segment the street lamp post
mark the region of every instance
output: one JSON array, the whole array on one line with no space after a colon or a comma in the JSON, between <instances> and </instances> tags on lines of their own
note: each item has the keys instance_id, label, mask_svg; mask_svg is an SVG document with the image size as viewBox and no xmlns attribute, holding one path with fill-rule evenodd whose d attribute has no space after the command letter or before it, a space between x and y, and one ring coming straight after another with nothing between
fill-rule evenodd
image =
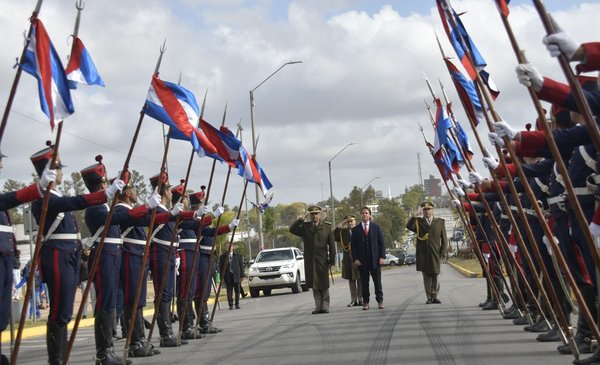
<instances>
[{"instance_id":1,"label":"street lamp post","mask_svg":"<svg viewBox=\"0 0 600 365\"><path fill-rule=\"evenodd\" d=\"M302 63L302 61L290 61L283 64L266 78L257 85L256 87L249 91L250 103L251 130L252 134L252 143L253 155L256 155L256 142L254 122L254 91L262 85L273 76L287 65ZM261 213L258 213L258 231L261 250L265 249L264 248L263 231L263 226ZM257 205L259 202L259 189L257 185L255 185L255 191Z\"/></svg>"},{"instance_id":2,"label":"street lamp post","mask_svg":"<svg viewBox=\"0 0 600 365\"><path fill-rule=\"evenodd\" d=\"M332 175L331 170L332 172L331 164L334 159L339 155L347 148L350 146L354 145L357 143L350 142L345 146L328 161L329 178L330 190L330 198L332 210L332 224L334 228L336 226L335 215L335 209L333 192L332 183Z\"/></svg>"},{"instance_id":3,"label":"street lamp post","mask_svg":"<svg viewBox=\"0 0 600 365\"><path fill-rule=\"evenodd\" d=\"M378 176L377 176L373 178L362 187L361 188L361 207L364 206L363 200L363 196L364 188L366 187L372 182L377 179L382 178Z\"/></svg>"}]
</instances>

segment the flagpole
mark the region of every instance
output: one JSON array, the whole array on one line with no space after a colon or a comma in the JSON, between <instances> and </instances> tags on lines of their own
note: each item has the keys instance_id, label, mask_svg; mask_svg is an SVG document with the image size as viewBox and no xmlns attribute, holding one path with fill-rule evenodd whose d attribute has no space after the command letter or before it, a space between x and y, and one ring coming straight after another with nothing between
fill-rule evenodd
<instances>
[{"instance_id":1,"label":"flagpole","mask_svg":"<svg viewBox=\"0 0 600 365\"><path fill-rule=\"evenodd\" d=\"M481 263L483 268L486 273L486 278L494 296L497 300L497 302L500 306L501 313L504 314L505 308L499 288L493 280L490 271L489 265L483 260ZM466 153L462 149L458 151L462 156L468 171L472 171L473 168L470 162L466 157ZM493 242L488 237L483 225L480 221L479 217L475 213L475 216L477 223L481 228L483 234L487 242ZM424 75L425 80L434 100L439 100L435 94L426 76ZM481 252L476 239L473 244L476 248L477 254L483 258L483 254ZM451 129L450 135L456 146L461 146ZM428 104L426 103L432 125L434 124L434 117ZM497 257L495 251L490 250L498 262L500 262ZM470 200L467 195L464 196L465 200L472 205ZM449 176L452 180L455 186L457 185L450 172ZM491 218L493 216L490 210L488 213ZM515 302L511 292L511 299ZM504 280L505 286L509 289ZM457 177L462 178L459 176L457 172ZM445 147L441 146L442 150ZM503 275L501 279L504 279Z\"/></svg>"},{"instance_id":2,"label":"flagpole","mask_svg":"<svg viewBox=\"0 0 600 365\"><path fill-rule=\"evenodd\" d=\"M243 179L245 180L242 195L240 200L240 204L238 206L238 211L235 218L239 220L241 212L241 207L244 201L246 194L248 183L248 179ZM222 285L223 277L219 283L218 288L216 294L215 303L212 310L210 321L212 322L214 318L216 309L217 308L217 304L219 300L219 295ZM231 232L231 237L228 245L227 252L228 253L232 250L233 243L235 236L236 227L235 226ZM229 262L230 261L226 260L222 272L227 272L229 266Z\"/></svg>"},{"instance_id":3,"label":"flagpole","mask_svg":"<svg viewBox=\"0 0 600 365\"><path fill-rule=\"evenodd\" d=\"M11 365L16 365L18 357L24 325L26 320L26 314L34 282L34 276L39 260L41 249L43 245L43 239L50 197L53 184L51 184L45 189L38 228L38 233L36 237L35 249L31 260L30 269L28 274L26 292L23 301L23 306L21 313L19 324L11 358ZM62 119L58 124L57 134L53 148L53 154L50 165L50 169L55 169L57 161L62 131L63 123Z\"/></svg>"},{"instance_id":4,"label":"flagpole","mask_svg":"<svg viewBox=\"0 0 600 365\"><path fill-rule=\"evenodd\" d=\"M508 138L504 137L504 144L510 155L518 176L521 180L526 194L529 199L544 232L550 243L553 252L558 259L559 264L567 277L578 300L582 305L582 311L596 339L600 340L600 332L592 316L590 311L583 302L583 298L578 288L562 254L546 221L539 205L535 203L536 199L524 173L522 169L521 164ZM485 98L485 102L489 108L495 123L501 120L493 105L489 92L485 87L480 75L476 74L476 88L480 101L483 102L482 94ZM562 311L558 311L559 313L561 334L566 336L567 340L572 348L575 347L569 327ZM555 291L550 283L549 287L552 301L556 308L560 308L560 304ZM483 108L484 114L488 128L492 133L494 130L493 124L485 108ZM508 176L510 175L502 154L499 147L496 145L498 156ZM528 224L524 221L524 227L531 243L535 242L532 231ZM512 194L516 197L518 196L512 179L507 180ZM524 211L521 203L519 199L515 199L520 216L524 216ZM540 257L538 245L532 244L532 248L536 256ZM597 266L600 259L596 250L592 254ZM548 271L544 264L540 266L545 277L548 277ZM472 62L472 56L469 49L465 47L466 54ZM573 351L575 356L577 357L577 351ZM552 309L551 313L556 312ZM461 36L461 42L464 42ZM452 22L455 27L453 18Z\"/></svg>"},{"instance_id":5,"label":"flagpole","mask_svg":"<svg viewBox=\"0 0 600 365\"><path fill-rule=\"evenodd\" d=\"M82 297L81 303L78 310L75 321L67 346L66 352L63 360L65 364L68 362L80 322L83 315L83 310L87 303L87 300L100 259L101 254L103 249L106 236L110 227L110 223L118 199L113 198L106 218L104 223L104 227L100 237L93 263L89 272L89 277L93 278L87 281ZM126 159L123 165L119 179L124 179L129 168L129 164L136 144L145 114L145 105L141 110L140 115L130 146ZM154 71L154 75L158 75L163 55L166 50L166 39L160 48L160 53ZM153 225L155 213L155 208L152 213L151 225ZM159 179L159 187L161 183L161 179Z\"/></svg>"},{"instance_id":6,"label":"flagpole","mask_svg":"<svg viewBox=\"0 0 600 365\"><path fill-rule=\"evenodd\" d=\"M29 45L31 41L31 37L33 29L32 21L37 18L40 11L43 0L38 0L33 12L30 18L30 26L28 31L26 40L20 57L17 64L17 70L15 76L9 95L0 125L0 144L4 134L8 119L16 93L22 71L22 63L26 53Z\"/></svg>"},{"instance_id":7,"label":"flagpole","mask_svg":"<svg viewBox=\"0 0 600 365\"><path fill-rule=\"evenodd\" d=\"M503 236L497 240L501 242L500 247L503 250L499 252L509 273L509 277L511 282L511 288L522 303L523 308L527 308L524 297L518 283L519 278L528 284L526 288L530 290L529 295L535 297L524 274L518 265L509 248L505 237L498 224L497 231L495 228L494 234ZM443 85L440 80L440 85L443 97L446 104L449 115L455 129L458 123L451 108L451 103L446 93ZM459 144L464 158L467 154L466 146L463 146ZM474 170L474 166L469 158L468 163L472 170ZM514 298L510 297L515 303ZM509 256L512 260L508 260ZM517 274L521 274L520 278ZM529 316L529 312L525 314ZM457 138L455 135L455 141ZM526 254L530 254L527 251ZM520 310L517 305L517 309Z\"/></svg>"},{"instance_id":8,"label":"flagpole","mask_svg":"<svg viewBox=\"0 0 600 365\"><path fill-rule=\"evenodd\" d=\"M158 286L158 290L155 294L155 298L154 302L155 310L152 319L147 339L147 342L145 350L147 356L151 348L151 340L158 315L158 308L161 298L163 292L171 269L170 262L163 269L161 281ZM178 230L178 226L181 220L181 215L178 215L176 219L169 246L168 257L170 258L173 253L174 243L177 238ZM184 184L184 196L186 191L195 151L192 147ZM198 122L198 126L199 126L204 114L206 99L206 92ZM176 339L179 346L181 342L182 324L183 318L179 318L180 326L177 339ZM209 183L207 196L210 192L212 179L212 171L211 174L211 180ZM200 227L202 227L202 215L200 223ZM185 304L184 308L187 308L187 300ZM167 138L167 145L170 139L171 138ZM213 172L214 170L214 161L213 162ZM185 313L183 315L185 319ZM149 233L151 232L149 228Z\"/></svg>"}]
</instances>

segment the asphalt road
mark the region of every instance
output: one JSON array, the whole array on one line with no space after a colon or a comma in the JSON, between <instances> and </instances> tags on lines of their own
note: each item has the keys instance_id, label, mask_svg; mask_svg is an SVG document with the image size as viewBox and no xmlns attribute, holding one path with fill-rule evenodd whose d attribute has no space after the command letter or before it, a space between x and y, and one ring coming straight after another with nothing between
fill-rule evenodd
<instances>
[{"instance_id":1,"label":"asphalt road","mask_svg":"<svg viewBox=\"0 0 600 365\"><path fill-rule=\"evenodd\" d=\"M483 311L477 307L485 292L485 280L465 278L447 265L442 265L440 305L425 305L421 276L413 267L401 267L382 271L385 309L364 311L359 307L348 308L349 294L346 280L338 279L331 289L331 306L329 314L312 315L313 303L312 292L295 294L288 290L274 290L272 296L241 300L241 310L228 310L226 305L216 312L215 324L224 329L222 333L191 341L188 345L177 348L163 349L162 355L134 360L134 364L410 364L504 364L570 364L572 356L560 355L555 349L558 343L540 343L534 340L536 335L525 331L508 320L503 320L498 311ZM93 364L94 345L92 328L80 329L70 364ZM43 364L46 357L44 338L34 338L23 341L19 358L19 364ZM116 350L122 351L123 341L117 341Z\"/></svg>"}]
</instances>

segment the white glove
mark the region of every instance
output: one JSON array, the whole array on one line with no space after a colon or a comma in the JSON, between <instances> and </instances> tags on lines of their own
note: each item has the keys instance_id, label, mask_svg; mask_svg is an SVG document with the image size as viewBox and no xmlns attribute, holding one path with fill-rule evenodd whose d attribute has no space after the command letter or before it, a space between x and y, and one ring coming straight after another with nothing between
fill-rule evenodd
<instances>
[{"instance_id":1,"label":"white glove","mask_svg":"<svg viewBox=\"0 0 600 365\"><path fill-rule=\"evenodd\" d=\"M148 199L147 202L147 204L150 209L154 209L155 208L160 204L162 199L161 198L160 193L159 195L156 189L155 189Z\"/></svg>"},{"instance_id":2,"label":"white glove","mask_svg":"<svg viewBox=\"0 0 600 365\"><path fill-rule=\"evenodd\" d=\"M453 206L457 209L461 209L460 208L462 205L460 201L456 199L453 199L452 202Z\"/></svg>"},{"instance_id":3,"label":"white glove","mask_svg":"<svg viewBox=\"0 0 600 365\"><path fill-rule=\"evenodd\" d=\"M494 128L497 135L501 138L508 137L509 140L513 140L515 137L517 133L508 123L502 120L501 121L494 123Z\"/></svg>"},{"instance_id":4,"label":"white glove","mask_svg":"<svg viewBox=\"0 0 600 365\"><path fill-rule=\"evenodd\" d=\"M464 197L465 196L465 192L459 187L457 186L453 188L454 193L458 196L460 197Z\"/></svg>"},{"instance_id":5,"label":"white glove","mask_svg":"<svg viewBox=\"0 0 600 365\"><path fill-rule=\"evenodd\" d=\"M49 161L44 170L40 179L39 183L42 190L45 190L48 186L51 183L55 181L57 175L56 170L50 169L50 165L51 161Z\"/></svg>"},{"instance_id":6,"label":"white glove","mask_svg":"<svg viewBox=\"0 0 600 365\"><path fill-rule=\"evenodd\" d=\"M515 254L518 250L518 246L516 245L510 244L508 245L509 249L514 256Z\"/></svg>"},{"instance_id":7,"label":"white glove","mask_svg":"<svg viewBox=\"0 0 600 365\"><path fill-rule=\"evenodd\" d=\"M217 205L217 206L213 211L213 215L217 218L224 213L224 207Z\"/></svg>"},{"instance_id":8,"label":"white glove","mask_svg":"<svg viewBox=\"0 0 600 365\"><path fill-rule=\"evenodd\" d=\"M124 181L119 179L115 179L113 183L106 190L106 195L108 199L108 200L112 200L118 191L121 192L125 186L126 185Z\"/></svg>"},{"instance_id":9,"label":"white glove","mask_svg":"<svg viewBox=\"0 0 600 365\"><path fill-rule=\"evenodd\" d=\"M203 204L201 204L199 208L195 213L195 217L201 217L209 212L209 208L207 207Z\"/></svg>"},{"instance_id":10,"label":"white glove","mask_svg":"<svg viewBox=\"0 0 600 365\"><path fill-rule=\"evenodd\" d=\"M183 211L184 207L183 203L179 202L175 204L174 204L170 212L172 216L176 216L178 215Z\"/></svg>"},{"instance_id":11,"label":"white glove","mask_svg":"<svg viewBox=\"0 0 600 365\"><path fill-rule=\"evenodd\" d=\"M495 170L499 165L498 161L495 158L491 157L483 157L482 160L485 167L492 170Z\"/></svg>"},{"instance_id":12,"label":"white glove","mask_svg":"<svg viewBox=\"0 0 600 365\"><path fill-rule=\"evenodd\" d=\"M467 189L471 187L471 183L470 182L463 179L457 179L457 183L464 189Z\"/></svg>"},{"instance_id":13,"label":"white glove","mask_svg":"<svg viewBox=\"0 0 600 365\"><path fill-rule=\"evenodd\" d=\"M600 191L600 175L595 173L591 173L586 179L586 185L587 189L591 194L595 195L599 195Z\"/></svg>"},{"instance_id":14,"label":"white glove","mask_svg":"<svg viewBox=\"0 0 600 365\"><path fill-rule=\"evenodd\" d=\"M555 33L545 36L542 40L546 47L552 57L558 57L562 51L569 60L572 58L579 46L570 36L570 35L563 31L559 25L556 22L552 16L549 16L551 22L553 26Z\"/></svg>"},{"instance_id":15,"label":"white glove","mask_svg":"<svg viewBox=\"0 0 600 365\"><path fill-rule=\"evenodd\" d=\"M501 137L499 137L497 133L492 132L488 132L488 137L492 145L496 145L501 148L504 147L504 142Z\"/></svg>"},{"instance_id":16,"label":"white glove","mask_svg":"<svg viewBox=\"0 0 600 365\"><path fill-rule=\"evenodd\" d=\"M544 235L542 240L545 245L549 255L552 256L552 247L549 240L547 236ZM553 238L557 245L559 244L558 238L554 237Z\"/></svg>"},{"instance_id":17,"label":"white glove","mask_svg":"<svg viewBox=\"0 0 600 365\"><path fill-rule=\"evenodd\" d=\"M542 89L543 83L543 77L536 67L535 67L530 64L520 64L516 67L516 71L519 82L526 87L533 86L535 91L538 92Z\"/></svg>"},{"instance_id":18,"label":"white glove","mask_svg":"<svg viewBox=\"0 0 600 365\"><path fill-rule=\"evenodd\" d=\"M229 224L229 226L228 224L230 230L232 230L239 225L239 219L233 219Z\"/></svg>"},{"instance_id":19,"label":"white glove","mask_svg":"<svg viewBox=\"0 0 600 365\"><path fill-rule=\"evenodd\" d=\"M480 184L483 182L483 177L475 171L473 171L469 173L469 181L473 184L475 185Z\"/></svg>"}]
</instances>

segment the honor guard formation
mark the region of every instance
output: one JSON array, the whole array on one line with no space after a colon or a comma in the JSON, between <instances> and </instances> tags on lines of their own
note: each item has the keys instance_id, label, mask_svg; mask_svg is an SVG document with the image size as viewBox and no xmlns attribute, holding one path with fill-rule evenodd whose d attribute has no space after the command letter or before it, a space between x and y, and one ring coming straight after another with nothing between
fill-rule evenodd
<instances>
[{"instance_id":1,"label":"honor guard formation","mask_svg":"<svg viewBox=\"0 0 600 365\"><path fill-rule=\"evenodd\" d=\"M78 0L73 48L68 65L64 69L40 18L40 0L30 19L31 25L12 89L16 90L21 70L37 77L42 108L57 138L30 157L36 175L34 184L0 195L0 330L6 330L10 319L16 241L8 210L29 202L39 231L29 268L24 306L12 350L1 349L1 364L17 364L24 320L36 271L47 288L49 311L46 326L47 364L67 364L91 289L95 293L94 316L95 364L131 364L134 357L163 356L167 363L166 348L182 346L223 330L213 324L207 303L216 269L223 275L230 310L240 309L241 281L244 275L243 259L232 244L240 212L227 224L221 224L224 201L215 204L212 213L207 206L211 185L195 191L188 184L194 156L209 157L229 170L236 167L245 187L253 182L266 198L272 186L259 162L223 124L219 129L206 122L193 94L178 84L160 80L159 70L166 47L162 47L126 161L113 169L120 172L110 180L102 155L96 156L91 165L79 171L88 193L68 197L60 193L64 166L59 150L64 119L76 111L70 94L76 84L105 85L78 35L79 17L84 5ZM444 103L427 83L437 111L430 114L435 133L435 144L425 141L470 240L488 284L481 310L498 311L502 317L537 334L537 342L557 342L557 352L574 357L574 364L600 364L600 346L598 271L600 267L600 131L596 119L600 111L599 79L591 73L600 70L600 43L578 43L552 19L540 1L533 1L547 34L540 45L558 60L568 84L544 76L524 58L511 27L507 0L496 0L499 14L515 51L517 80L527 88L538 117L522 129L503 120L493 104L498 93L485 68L485 64L457 13L446 0L436 0L442 25L465 72L460 71L438 42L444 63L453 80L490 177L484 178L472 165L474 153L442 87ZM330 313L329 289L338 241L342 252L342 277L349 282L350 304L364 310L385 310L380 272L387 252L382 229L372 218L371 208L364 206L335 226L324 220L324 210L314 204L288 228L291 233L303 239L305 284L314 294L314 316ZM416 270L421 272L428 309L443 304L440 299L439 264L446 259L448 244L444 220L435 216L432 201L422 202L405 227L416 235ZM148 180L153 191L144 202L139 200L129 163L145 115L161 121L170 128L158 173ZM188 140L192 145L186 177L172 187L165 164L170 138ZM74 308L83 251L89 250L87 279L80 308ZM224 253L217 261L215 243L217 236L233 234ZM153 317L144 318L149 278L154 288ZM114 342L119 320L126 343L122 354L114 352ZM82 210L89 237L82 239L75 214ZM484 146L476 128L478 124L486 124L491 148ZM1 143L14 96L12 92L0 128ZM272 197L255 206L264 211ZM67 327L75 315L75 326L70 332ZM157 340L152 337L155 326L158 330Z\"/></svg>"}]
</instances>

